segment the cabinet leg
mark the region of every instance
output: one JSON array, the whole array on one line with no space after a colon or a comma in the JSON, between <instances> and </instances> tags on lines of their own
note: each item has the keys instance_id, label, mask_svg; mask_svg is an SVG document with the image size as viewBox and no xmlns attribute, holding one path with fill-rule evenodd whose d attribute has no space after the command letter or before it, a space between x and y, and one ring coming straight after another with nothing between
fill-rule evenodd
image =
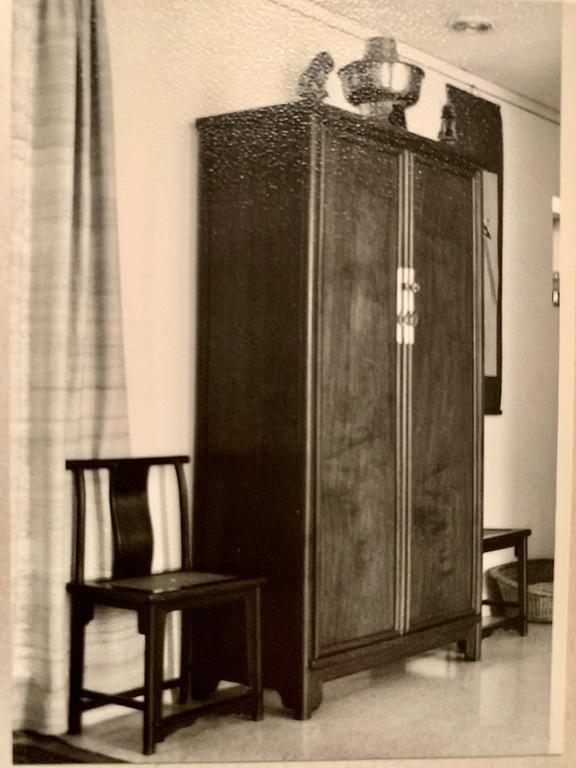
<instances>
[{"instance_id":1,"label":"cabinet leg","mask_svg":"<svg viewBox=\"0 0 576 768\"><path fill-rule=\"evenodd\" d=\"M465 639L460 640L457 644L458 648L465 656L466 660L471 661L478 661L481 659L482 627L481 622L477 622L469 631Z\"/></svg>"},{"instance_id":2,"label":"cabinet leg","mask_svg":"<svg viewBox=\"0 0 576 768\"><path fill-rule=\"evenodd\" d=\"M191 681L191 694L193 699L198 700L203 700L211 698L215 694L221 679L208 673L202 674L199 670L194 669Z\"/></svg>"},{"instance_id":3,"label":"cabinet leg","mask_svg":"<svg viewBox=\"0 0 576 768\"><path fill-rule=\"evenodd\" d=\"M323 696L322 683L318 675L314 673L308 673L308 681L307 692L302 688L296 690L286 688L279 690L284 707L293 710L293 718L299 720L305 720L309 719L315 710L321 705Z\"/></svg>"}]
</instances>

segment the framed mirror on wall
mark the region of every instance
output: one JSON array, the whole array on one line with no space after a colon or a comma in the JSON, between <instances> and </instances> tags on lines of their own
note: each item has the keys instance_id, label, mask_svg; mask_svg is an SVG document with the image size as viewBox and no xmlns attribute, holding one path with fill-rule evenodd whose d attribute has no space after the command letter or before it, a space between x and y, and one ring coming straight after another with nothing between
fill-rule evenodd
<instances>
[{"instance_id":1,"label":"framed mirror on wall","mask_svg":"<svg viewBox=\"0 0 576 768\"><path fill-rule=\"evenodd\" d=\"M499 212L498 173L484 171L482 175L483 199L482 241L483 247L484 319L484 364L485 386L485 414L500 414L501 366L501 273L499 253L500 229Z\"/></svg>"},{"instance_id":2,"label":"framed mirror on wall","mask_svg":"<svg viewBox=\"0 0 576 768\"><path fill-rule=\"evenodd\" d=\"M484 295L484 411L486 415L501 415L502 369L502 230L503 208L503 155L502 124L499 106L448 84L447 96L455 111L457 142L458 148L483 168L483 231Z\"/></svg>"}]
</instances>

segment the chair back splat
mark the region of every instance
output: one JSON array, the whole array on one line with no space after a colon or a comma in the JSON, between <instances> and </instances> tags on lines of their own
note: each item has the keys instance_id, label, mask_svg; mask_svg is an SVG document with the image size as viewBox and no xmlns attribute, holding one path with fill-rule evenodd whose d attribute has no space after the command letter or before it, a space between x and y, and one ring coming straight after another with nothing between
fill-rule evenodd
<instances>
[{"instance_id":1,"label":"chair back splat","mask_svg":"<svg viewBox=\"0 0 576 768\"><path fill-rule=\"evenodd\" d=\"M176 456L109 459L68 460L65 467L74 472L76 507L72 581L83 584L84 576L86 509L85 473L103 469L109 471L109 510L111 517L113 544L112 579L146 576L150 574L153 554L153 532L147 487L150 466L174 465L178 487L180 528L182 547L182 567L188 570L191 566L191 521L183 465L189 461L188 456Z\"/></svg>"},{"instance_id":2,"label":"chair back splat","mask_svg":"<svg viewBox=\"0 0 576 768\"><path fill-rule=\"evenodd\" d=\"M119 463L110 468L110 509L112 520L113 544L113 578L126 578L150 575L153 552L153 535L151 518L148 500L147 486L149 467L147 463L130 463Z\"/></svg>"}]
</instances>

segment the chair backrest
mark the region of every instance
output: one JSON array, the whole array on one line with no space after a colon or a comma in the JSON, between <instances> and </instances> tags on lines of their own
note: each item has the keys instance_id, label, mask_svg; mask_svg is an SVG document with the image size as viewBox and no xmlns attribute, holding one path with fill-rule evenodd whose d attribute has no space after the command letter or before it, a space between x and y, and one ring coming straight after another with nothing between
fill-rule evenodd
<instances>
[{"instance_id":1,"label":"chair backrest","mask_svg":"<svg viewBox=\"0 0 576 768\"><path fill-rule=\"evenodd\" d=\"M66 468L74 473L75 510L73 538L72 579L73 583L84 583L84 573L86 513L85 473L104 469L109 471L109 506L112 524L113 555L112 564L112 578L123 578L144 576L150 574L153 554L153 533L147 488L149 468L153 466L171 465L175 468L178 486L181 538L182 566L185 570L191 568L191 517L183 465L189 462L189 457L178 455L155 457L91 459L66 460Z\"/></svg>"}]
</instances>

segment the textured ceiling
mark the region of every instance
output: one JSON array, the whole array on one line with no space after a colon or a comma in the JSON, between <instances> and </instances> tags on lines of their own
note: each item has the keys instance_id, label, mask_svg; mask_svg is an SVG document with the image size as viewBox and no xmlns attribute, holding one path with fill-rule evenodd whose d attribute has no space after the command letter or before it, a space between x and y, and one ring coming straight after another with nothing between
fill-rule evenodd
<instances>
[{"instance_id":1,"label":"textured ceiling","mask_svg":"<svg viewBox=\"0 0 576 768\"><path fill-rule=\"evenodd\" d=\"M373 29L380 34L394 36L398 41L457 66L469 72L555 109L560 109L561 41L561 3L551 0L540 2L531 0L312 0L316 5ZM493 22L494 30L482 35L452 32L448 26L449 19L462 14L480 16Z\"/></svg>"}]
</instances>

